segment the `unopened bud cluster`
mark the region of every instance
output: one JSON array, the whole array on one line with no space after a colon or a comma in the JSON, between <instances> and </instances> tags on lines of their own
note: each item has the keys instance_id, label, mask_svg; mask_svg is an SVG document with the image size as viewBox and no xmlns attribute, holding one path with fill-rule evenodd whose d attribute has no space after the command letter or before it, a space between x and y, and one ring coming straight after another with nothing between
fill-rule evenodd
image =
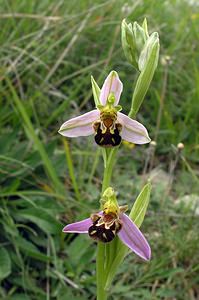
<instances>
[{"instance_id":1,"label":"unopened bud cluster","mask_svg":"<svg viewBox=\"0 0 199 300\"><path fill-rule=\"evenodd\" d=\"M125 55L127 59L135 68L141 72L150 58L153 53L155 53L156 49L159 45L159 40L158 33L154 32L150 35L149 35L147 26L147 22L146 19L144 21L141 27L136 21L132 25L131 23L127 23L125 19L124 19L122 23L122 45Z\"/></svg>"},{"instance_id":2,"label":"unopened bud cluster","mask_svg":"<svg viewBox=\"0 0 199 300\"><path fill-rule=\"evenodd\" d=\"M132 99L132 103L131 108L129 115L132 118L136 116L143 101L153 77L156 68L158 63L159 53L159 37L157 32L153 32L149 36L146 19L144 20L142 25L140 25L136 22L132 23L127 23L125 19L123 19L121 27L121 37L123 50L126 57L130 64L140 73L137 79Z\"/></svg>"}]
</instances>

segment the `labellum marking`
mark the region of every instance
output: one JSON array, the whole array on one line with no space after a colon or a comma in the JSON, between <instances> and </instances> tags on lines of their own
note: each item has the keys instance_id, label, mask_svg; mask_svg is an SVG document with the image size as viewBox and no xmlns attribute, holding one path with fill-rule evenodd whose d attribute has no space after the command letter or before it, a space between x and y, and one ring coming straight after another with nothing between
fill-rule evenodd
<instances>
[{"instance_id":1,"label":"labellum marking","mask_svg":"<svg viewBox=\"0 0 199 300\"><path fill-rule=\"evenodd\" d=\"M90 235L93 235L98 231L94 230L89 232Z\"/></svg>"},{"instance_id":2,"label":"labellum marking","mask_svg":"<svg viewBox=\"0 0 199 300\"><path fill-rule=\"evenodd\" d=\"M117 114L115 114L101 113L100 117L100 121L95 122L93 126L94 129L96 133L95 136L95 142L99 145L105 147L112 147L120 145L122 139L121 138L120 134L122 127L121 123L116 122L117 116Z\"/></svg>"},{"instance_id":3,"label":"labellum marking","mask_svg":"<svg viewBox=\"0 0 199 300\"><path fill-rule=\"evenodd\" d=\"M115 214L110 214L112 213L107 214L103 213L103 215L101 215L95 214L91 216L92 222L93 220L93 225L91 225L88 231L90 237L98 241L105 242L103 243L111 242L122 227L122 223L121 222Z\"/></svg>"}]
</instances>

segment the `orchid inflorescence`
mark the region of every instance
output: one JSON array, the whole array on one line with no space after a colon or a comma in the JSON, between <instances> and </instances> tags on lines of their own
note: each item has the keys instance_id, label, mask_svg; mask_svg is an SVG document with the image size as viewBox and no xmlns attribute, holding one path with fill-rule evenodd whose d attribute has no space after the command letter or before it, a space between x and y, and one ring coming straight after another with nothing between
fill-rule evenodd
<instances>
[{"instance_id":1,"label":"orchid inflorescence","mask_svg":"<svg viewBox=\"0 0 199 300\"><path fill-rule=\"evenodd\" d=\"M73 118L65 122L61 127L59 131L60 134L70 137L83 136L94 134L95 136L95 142L102 147L112 147L119 146L122 139L133 143L140 144L149 143L150 141L146 128L140 123L119 112L122 108L118 105L123 86L116 71L111 71L104 83L101 90L99 98L100 102L96 109L86 113L81 116ZM63 232L84 233L88 233L91 238L106 243L111 242L116 235L133 251L143 258L147 260L150 258L150 248L146 240L140 231L129 217L124 213L125 211L123 207L119 207L114 196L114 200L109 205L105 202L102 212L96 214L92 214L91 217L82 221L70 224L63 228ZM109 187L104 193L109 194ZM110 203L111 196L108 201Z\"/></svg>"},{"instance_id":2,"label":"orchid inflorescence","mask_svg":"<svg viewBox=\"0 0 199 300\"><path fill-rule=\"evenodd\" d=\"M147 130L142 124L135 120L120 112L122 107L118 105L123 86L116 71L111 71L105 81L99 94L98 104L96 105L96 109L69 120L64 123L59 130L60 134L67 137L71 137L86 136L94 134L95 143L105 149L114 148L118 148L122 140L136 144L142 144L149 143L150 139ZM101 210L97 213L90 214L90 217L81 221L66 225L63 230L64 233L86 233L91 238L100 243L107 244L111 244L118 236L122 243L128 247L132 251L145 260L149 260L151 256L151 249L146 239L134 222L125 213L127 206L119 206L113 189L109 185L103 193L101 204ZM104 269L103 274L108 270ZM109 265L108 262L104 264ZM99 300L103 298L98 297Z\"/></svg>"},{"instance_id":3,"label":"orchid inflorescence","mask_svg":"<svg viewBox=\"0 0 199 300\"><path fill-rule=\"evenodd\" d=\"M123 89L123 85L116 71L111 71L105 80L101 90L92 76L91 78L93 94L96 108L79 116L68 120L62 124L59 130L60 134L66 137L76 137L94 135L95 143L100 146L104 161L104 174L102 186L101 206L99 212L90 214L89 218L67 225L63 229L63 233L83 233L87 235L98 243L98 247L96 263L97 293L97 300L107 300L107 290L110 286L118 266L123 260L129 249L145 260L150 260L151 256L151 249L146 239L139 229L144 219L149 200L151 188L150 183L146 184L137 198L130 212L129 217L126 213L128 206L119 206L113 189L110 185L111 176L113 169L113 165L117 151L123 139L126 143L141 144L145 144L151 141L146 128L142 124L134 119L142 103L148 89L158 63L159 51L159 43L158 32L153 32L150 36L148 32L146 18L141 26L135 21L133 25L123 20L121 28L122 34L122 46L126 57L129 62L139 73L132 99L130 111L128 116L121 112L122 107L119 103L120 97Z\"/></svg>"}]
</instances>

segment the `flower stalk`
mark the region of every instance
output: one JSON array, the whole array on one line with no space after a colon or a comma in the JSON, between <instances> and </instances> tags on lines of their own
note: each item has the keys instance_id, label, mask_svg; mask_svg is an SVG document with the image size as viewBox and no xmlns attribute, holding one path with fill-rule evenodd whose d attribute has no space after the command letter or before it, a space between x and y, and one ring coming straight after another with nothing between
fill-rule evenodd
<instances>
[{"instance_id":1,"label":"flower stalk","mask_svg":"<svg viewBox=\"0 0 199 300\"><path fill-rule=\"evenodd\" d=\"M108 274L108 268L107 270L108 265L106 259L106 251L110 250L110 245L107 245L99 242L97 247L96 268L97 291L97 300L106 300L108 296L108 292L105 288ZM105 167L104 170L102 188L102 194L110 185L113 167L116 155L117 155L117 148L116 150L115 148L110 150L108 154L105 158L106 160L104 163ZM111 253L109 253L109 257L111 257Z\"/></svg>"},{"instance_id":2,"label":"flower stalk","mask_svg":"<svg viewBox=\"0 0 199 300\"><path fill-rule=\"evenodd\" d=\"M81 233L86 233L97 242L96 272L97 290L97 300L107 300L109 288L119 265L130 249L145 260L149 260L151 256L150 246L144 236L139 229L143 221L148 206L151 188L150 183L145 185L135 202L128 217L125 213L127 207L118 205L114 190L110 187L113 170L118 150L122 140L136 144L145 144L151 142L146 128L140 123L134 120L139 110L150 84L157 66L159 53L159 41L158 34L155 32L149 36L146 19L141 26L137 23L129 24L124 20L122 23L122 44L125 55L130 63L137 69L139 73L132 99L131 108L128 116L120 112L122 108L119 104L120 97L123 89L123 85L116 71L111 71L105 80L101 90L92 76L91 81L96 109L79 116L68 120L61 125L59 132L62 136L73 137L94 135L94 140L101 148L104 161L104 171L102 183L101 202L101 207L99 212L91 215L90 218L65 226L62 232Z\"/></svg>"}]
</instances>

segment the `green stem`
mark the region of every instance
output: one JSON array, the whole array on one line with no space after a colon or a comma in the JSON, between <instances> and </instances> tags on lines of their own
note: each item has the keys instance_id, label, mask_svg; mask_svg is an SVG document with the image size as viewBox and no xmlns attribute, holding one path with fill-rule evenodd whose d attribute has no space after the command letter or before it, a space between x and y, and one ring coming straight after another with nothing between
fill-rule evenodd
<instances>
[{"instance_id":1,"label":"green stem","mask_svg":"<svg viewBox=\"0 0 199 300\"><path fill-rule=\"evenodd\" d=\"M102 187L102 194L105 190L105 189L109 187L110 185L111 178L112 174L113 167L115 160L115 159L118 149L111 149L109 153L108 152L108 156L106 164L105 164L106 166L104 170L104 173Z\"/></svg>"},{"instance_id":2,"label":"green stem","mask_svg":"<svg viewBox=\"0 0 199 300\"><path fill-rule=\"evenodd\" d=\"M98 243L97 254L96 270L97 276L97 300L106 300L107 298L107 293L105 290L105 284L106 280L104 272L104 265L105 249L105 245L102 243L100 242Z\"/></svg>"},{"instance_id":3,"label":"green stem","mask_svg":"<svg viewBox=\"0 0 199 300\"><path fill-rule=\"evenodd\" d=\"M138 110L136 111L134 108L134 100L133 102L134 98L133 100L134 96L134 93L133 93L131 102L131 106L128 116L133 119L136 117ZM137 74L136 77L136 81L135 81L136 83L139 77L139 74Z\"/></svg>"},{"instance_id":4,"label":"green stem","mask_svg":"<svg viewBox=\"0 0 199 300\"><path fill-rule=\"evenodd\" d=\"M107 272L108 268L106 257L106 245L102 243L98 243L97 255L96 266L97 266L96 270L97 284L97 300L106 300L108 296L106 291L105 288L107 276ZM105 189L109 187L111 179L113 167L115 160L116 155L117 153L117 149L112 149L109 151L107 151L107 155L108 154L106 159L104 173L102 187L102 194L105 190Z\"/></svg>"},{"instance_id":5,"label":"green stem","mask_svg":"<svg viewBox=\"0 0 199 300\"><path fill-rule=\"evenodd\" d=\"M114 250L111 244L106 246L108 247L106 248L105 249L106 244L98 243L97 257L96 261L97 267L96 271L97 275L97 300L106 300L108 295L107 294L107 290L105 290L106 283L110 265L108 263L106 255L106 251L108 251L110 257L111 255L112 257L113 250ZM104 155L106 161L104 162L105 167L104 172L102 187L102 194L110 185L110 184L115 158L117 154L118 150L117 148L111 148L113 149L107 151L107 155ZM132 108L129 114L130 118L135 118L136 114L136 113Z\"/></svg>"}]
</instances>

